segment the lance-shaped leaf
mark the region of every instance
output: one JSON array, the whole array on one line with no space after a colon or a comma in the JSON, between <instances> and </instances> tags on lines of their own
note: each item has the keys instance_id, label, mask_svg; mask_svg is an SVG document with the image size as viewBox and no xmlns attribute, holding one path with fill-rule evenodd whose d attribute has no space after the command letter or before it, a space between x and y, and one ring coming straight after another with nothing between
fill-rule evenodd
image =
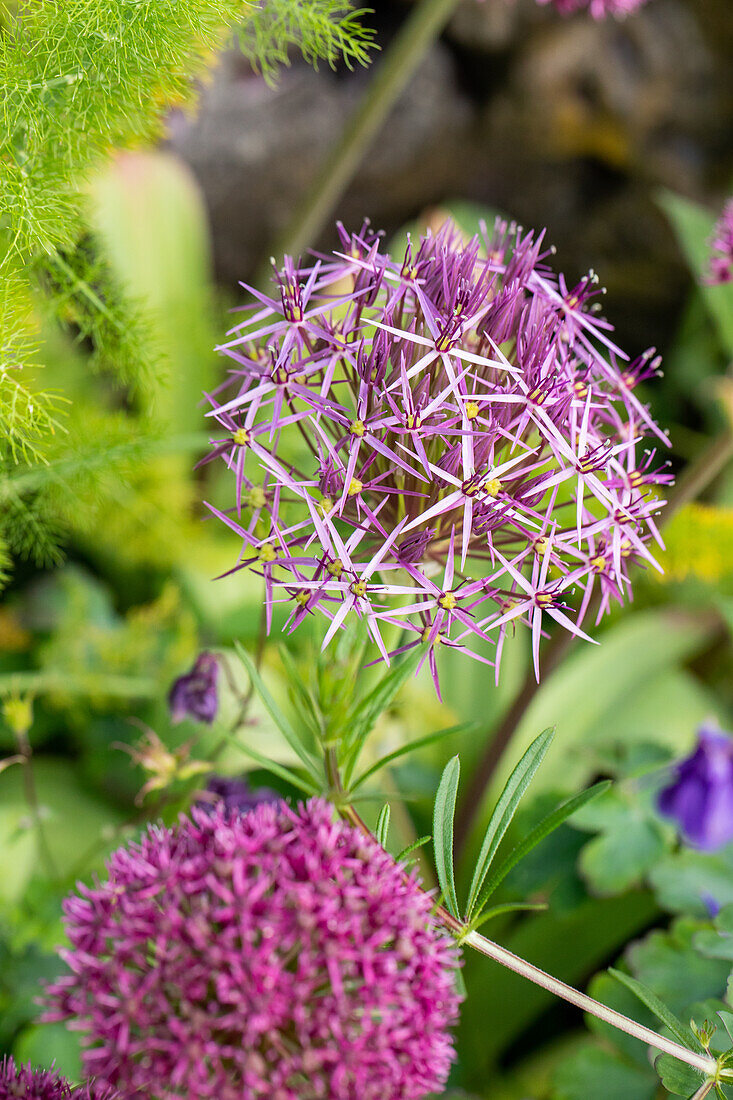
<instances>
[{"instance_id":1,"label":"lance-shaped leaf","mask_svg":"<svg viewBox=\"0 0 733 1100\"><path fill-rule=\"evenodd\" d=\"M702 1046L689 1027L679 1020L651 989L629 975L613 968L609 968L609 973L619 982L631 991L669 1030L681 1044L691 1050L703 1050Z\"/></svg>"},{"instance_id":2,"label":"lance-shaped leaf","mask_svg":"<svg viewBox=\"0 0 733 1100\"><path fill-rule=\"evenodd\" d=\"M356 707L351 717L349 734L350 750L344 767L344 778L347 786L351 777L364 741L380 716L392 702L397 693L416 667L420 654L415 651L399 661L394 663L387 673L383 676L372 690Z\"/></svg>"},{"instance_id":3,"label":"lance-shaped leaf","mask_svg":"<svg viewBox=\"0 0 733 1100\"><path fill-rule=\"evenodd\" d=\"M610 788L610 781L605 780L563 802L540 821L520 843L512 850L487 879L474 910L474 917L481 913L489 898L509 873L533 848L554 831L582 807Z\"/></svg>"},{"instance_id":4,"label":"lance-shaped leaf","mask_svg":"<svg viewBox=\"0 0 733 1100\"><path fill-rule=\"evenodd\" d=\"M451 734L468 729L467 725L463 724L443 729L426 735L399 747L383 757L365 771L350 787L350 791L353 792L372 776L388 764L406 754L428 745Z\"/></svg>"},{"instance_id":5,"label":"lance-shaped leaf","mask_svg":"<svg viewBox=\"0 0 733 1100\"><path fill-rule=\"evenodd\" d=\"M457 754L448 763L443 772L436 796L434 808L433 842L438 880L449 912L460 920L455 884L453 852L454 820L457 793L460 771L460 762Z\"/></svg>"},{"instance_id":6,"label":"lance-shaped leaf","mask_svg":"<svg viewBox=\"0 0 733 1100\"><path fill-rule=\"evenodd\" d=\"M391 813L390 805L387 802L382 808L379 815L375 829L375 836L381 846L386 849Z\"/></svg>"},{"instance_id":7,"label":"lance-shaped leaf","mask_svg":"<svg viewBox=\"0 0 733 1100\"><path fill-rule=\"evenodd\" d=\"M264 705L277 727L310 774L320 783L323 776L319 762L308 750L291 725L288 719L277 704L267 688L254 663L246 651L239 643L235 643L235 648L247 671L253 686L262 700Z\"/></svg>"},{"instance_id":8,"label":"lance-shaped leaf","mask_svg":"<svg viewBox=\"0 0 733 1100\"><path fill-rule=\"evenodd\" d=\"M535 739L519 762L509 778L491 816L485 835L471 884L468 901L467 918L471 918L494 856L515 814L521 799L544 757L554 735L554 728L548 728Z\"/></svg>"}]
</instances>

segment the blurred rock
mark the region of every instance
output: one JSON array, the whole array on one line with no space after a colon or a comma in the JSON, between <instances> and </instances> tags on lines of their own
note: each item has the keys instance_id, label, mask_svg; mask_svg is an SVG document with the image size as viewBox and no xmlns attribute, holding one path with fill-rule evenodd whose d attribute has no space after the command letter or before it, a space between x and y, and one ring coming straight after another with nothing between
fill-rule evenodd
<instances>
[{"instance_id":1,"label":"blurred rock","mask_svg":"<svg viewBox=\"0 0 733 1100\"><path fill-rule=\"evenodd\" d=\"M170 121L169 145L189 163L201 183L212 219L216 265L219 276L228 283L248 276L290 216L363 91L369 74L361 72L338 77L328 71L315 72L301 63L285 71L274 89L252 75L235 54L226 54L205 93L196 119L177 116ZM460 188L461 150L473 111L467 97L457 88L450 53L439 44L430 51L364 163L338 212L346 223L358 226L366 215L379 226L396 227L422 207Z\"/></svg>"}]
</instances>

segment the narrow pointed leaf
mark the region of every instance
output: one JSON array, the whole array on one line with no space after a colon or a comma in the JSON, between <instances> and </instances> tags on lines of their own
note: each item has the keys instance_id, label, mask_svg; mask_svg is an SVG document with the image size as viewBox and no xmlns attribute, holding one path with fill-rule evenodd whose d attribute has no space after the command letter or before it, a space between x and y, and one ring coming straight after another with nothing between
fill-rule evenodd
<instances>
[{"instance_id":1,"label":"narrow pointed leaf","mask_svg":"<svg viewBox=\"0 0 733 1100\"><path fill-rule=\"evenodd\" d=\"M345 780L347 785L355 767L359 753L364 741L379 717L392 702L399 690L414 671L420 655L417 649L410 654L395 662L367 696L356 706L349 723L349 738L351 747L345 771Z\"/></svg>"},{"instance_id":2,"label":"narrow pointed leaf","mask_svg":"<svg viewBox=\"0 0 733 1100\"><path fill-rule=\"evenodd\" d=\"M398 863L404 860L409 855L431 841L432 837L429 834L418 839L403 849L395 858Z\"/></svg>"},{"instance_id":3,"label":"narrow pointed leaf","mask_svg":"<svg viewBox=\"0 0 733 1100\"><path fill-rule=\"evenodd\" d=\"M287 718L276 703L246 650L237 642L235 648L247 671L253 686L262 700L265 707L278 728L311 775L319 782L321 778L319 763L304 745L301 738L296 734Z\"/></svg>"},{"instance_id":4,"label":"narrow pointed leaf","mask_svg":"<svg viewBox=\"0 0 733 1100\"><path fill-rule=\"evenodd\" d=\"M554 735L554 728L548 728L535 739L519 762L509 778L490 818L470 887L467 915L470 920L492 861L518 807L521 799L544 757Z\"/></svg>"},{"instance_id":5,"label":"narrow pointed leaf","mask_svg":"<svg viewBox=\"0 0 733 1100\"><path fill-rule=\"evenodd\" d=\"M692 1050L701 1051L703 1048L688 1026L678 1019L650 988L629 975L613 968L609 968L609 974L633 993L669 1030L682 1045Z\"/></svg>"},{"instance_id":6,"label":"narrow pointed leaf","mask_svg":"<svg viewBox=\"0 0 733 1100\"><path fill-rule=\"evenodd\" d=\"M375 836L381 846L386 849L391 813L390 805L387 802L383 807L379 815L375 830Z\"/></svg>"},{"instance_id":7,"label":"narrow pointed leaf","mask_svg":"<svg viewBox=\"0 0 733 1100\"><path fill-rule=\"evenodd\" d=\"M475 908L475 914L480 913L490 897L513 868L538 844L553 832L578 810L610 788L611 782L607 780L599 783L560 804L536 825L518 846L517 845L488 877L482 890Z\"/></svg>"},{"instance_id":8,"label":"narrow pointed leaf","mask_svg":"<svg viewBox=\"0 0 733 1100\"><path fill-rule=\"evenodd\" d=\"M449 912L460 920L455 884L453 850L454 822L456 801L460 770L460 762L457 754L449 761L444 770L435 799L434 814L433 842L438 880Z\"/></svg>"},{"instance_id":9,"label":"narrow pointed leaf","mask_svg":"<svg viewBox=\"0 0 733 1100\"><path fill-rule=\"evenodd\" d=\"M382 758L364 772L353 784L350 789L353 792L373 775L387 765L402 756L413 751L426 746L449 735L467 729L466 724L451 727L425 735L400 747Z\"/></svg>"},{"instance_id":10,"label":"narrow pointed leaf","mask_svg":"<svg viewBox=\"0 0 733 1100\"><path fill-rule=\"evenodd\" d=\"M289 768L269 759L248 746L239 742L234 735L226 734L226 740L257 763L264 769L279 777L298 789L310 795L317 793L318 787L311 780L300 777Z\"/></svg>"}]
</instances>

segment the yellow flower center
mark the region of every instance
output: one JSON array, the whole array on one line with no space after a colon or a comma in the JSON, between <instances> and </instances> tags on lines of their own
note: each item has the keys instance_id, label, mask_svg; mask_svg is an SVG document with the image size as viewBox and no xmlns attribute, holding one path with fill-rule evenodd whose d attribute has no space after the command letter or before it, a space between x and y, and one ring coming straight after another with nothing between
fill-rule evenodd
<instances>
[{"instance_id":1,"label":"yellow flower center","mask_svg":"<svg viewBox=\"0 0 733 1100\"><path fill-rule=\"evenodd\" d=\"M276 558L276 551L272 544L266 543L259 549L258 556L259 560L264 563L272 563Z\"/></svg>"},{"instance_id":2,"label":"yellow flower center","mask_svg":"<svg viewBox=\"0 0 733 1100\"><path fill-rule=\"evenodd\" d=\"M349 486L348 491L348 496L352 497L356 496L360 494L363 488L363 483L359 479L353 478Z\"/></svg>"},{"instance_id":3,"label":"yellow flower center","mask_svg":"<svg viewBox=\"0 0 733 1100\"><path fill-rule=\"evenodd\" d=\"M247 446L250 439L250 434L248 430L240 426L232 435L232 439L234 443L240 446Z\"/></svg>"},{"instance_id":4,"label":"yellow flower center","mask_svg":"<svg viewBox=\"0 0 733 1100\"><path fill-rule=\"evenodd\" d=\"M364 436L365 432L365 426L362 420L356 419L351 423L350 428L351 434L360 438Z\"/></svg>"},{"instance_id":5,"label":"yellow flower center","mask_svg":"<svg viewBox=\"0 0 733 1100\"><path fill-rule=\"evenodd\" d=\"M496 478L490 478L484 483L483 488L487 495L493 498L497 498L502 490L502 484L500 480Z\"/></svg>"},{"instance_id":6,"label":"yellow flower center","mask_svg":"<svg viewBox=\"0 0 733 1100\"><path fill-rule=\"evenodd\" d=\"M468 401L465 406L465 411L467 419L472 420L476 419L478 417L480 410L478 403L474 401Z\"/></svg>"},{"instance_id":7,"label":"yellow flower center","mask_svg":"<svg viewBox=\"0 0 733 1100\"><path fill-rule=\"evenodd\" d=\"M454 609L457 603L457 599L455 594L451 592L446 592L441 595L438 600L439 606L445 610L450 611Z\"/></svg>"}]
</instances>

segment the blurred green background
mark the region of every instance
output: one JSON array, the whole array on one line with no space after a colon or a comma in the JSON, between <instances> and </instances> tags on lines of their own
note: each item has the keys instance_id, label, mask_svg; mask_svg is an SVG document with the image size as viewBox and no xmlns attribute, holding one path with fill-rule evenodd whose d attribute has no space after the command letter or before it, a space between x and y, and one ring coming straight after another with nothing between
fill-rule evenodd
<instances>
[{"instance_id":1,"label":"blurred green background","mask_svg":"<svg viewBox=\"0 0 733 1100\"><path fill-rule=\"evenodd\" d=\"M205 760L231 724L248 681L231 650L236 639L253 652L261 633L261 581L246 570L216 581L236 560L238 541L204 511L201 501L227 502L230 489L216 465L193 470L207 443L201 397L223 374L213 350L241 293L234 280L251 276L369 74L314 73L296 64L273 89L228 54L222 57L196 118L172 114L162 147L117 155L91 183L94 229L117 278L145 313L147 339L163 369L130 385L108 364L91 363L92 347L73 316L42 320L43 384L71 398L70 431L50 441L47 466L2 470L0 505L43 552L26 558L23 539L0 612L0 691L7 705L0 750L9 759L18 749L12 725L18 699L32 698L31 744L38 801L50 849L39 849L22 765L0 770L0 1049L78 1074L77 1040L60 1026L37 1024L40 983L57 972L61 898L76 876L85 876L151 812L174 813L189 801L197 781L174 776L162 799L135 800L152 773L120 749L151 729L169 751ZM634 22L611 26L551 20L546 9L465 1L384 139L389 147L412 118L412 142L386 161L384 148L370 155L339 211L353 223L368 213L399 242L405 225L455 217L467 231L497 210L549 228L559 267L572 279L592 263L610 288L604 307L631 356L653 343L664 353L665 374L643 394L671 434L675 469L681 473L729 430L733 406L733 288L701 286L707 239L731 173L729 75L733 32L723 4L654 0ZM501 917L489 934L565 980L581 984L618 958L684 1017L710 1015L725 999L731 962L730 935L707 905L733 903L733 846L711 856L683 849L653 808L655 775L689 749L703 721L733 729L733 469L728 462L666 527L665 577L638 574L633 604L613 613L597 631L601 647L573 648L527 706L459 858L458 873L466 878L490 797L521 750L547 725L557 724L558 736L515 829L520 835L555 799L606 775L619 782L563 829L506 880L501 899L547 902L547 912ZM578 1015L481 957L466 960L467 989L451 1095L502 1100L650 1100L661 1093L643 1047L594 1025L589 1034ZM480 665L443 653L445 704L440 706L426 677L408 683L378 726L369 749L375 756L431 730L463 723L464 729L391 769L378 788L392 803L392 850L429 831L431 804L442 766L457 751L469 777L520 687L528 661L527 638L510 641L499 687ZM224 683L221 714L212 730L169 723L166 691L204 647L227 653L235 684ZM252 700L242 741L256 752L291 759L261 704ZM276 627L262 654L264 679L284 706L291 706ZM641 1018L641 1010L603 974L591 982L595 995ZM218 772L238 775L253 766L246 754L229 745L215 757ZM379 5L375 18L384 46L404 13L399 5ZM296 661L307 666L318 643L305 631L288 642ZM298 100L308 106L306 134L296 140L291 106ZM278 783L256 768L252 783Z\"/></svg>"}]
</instances>

